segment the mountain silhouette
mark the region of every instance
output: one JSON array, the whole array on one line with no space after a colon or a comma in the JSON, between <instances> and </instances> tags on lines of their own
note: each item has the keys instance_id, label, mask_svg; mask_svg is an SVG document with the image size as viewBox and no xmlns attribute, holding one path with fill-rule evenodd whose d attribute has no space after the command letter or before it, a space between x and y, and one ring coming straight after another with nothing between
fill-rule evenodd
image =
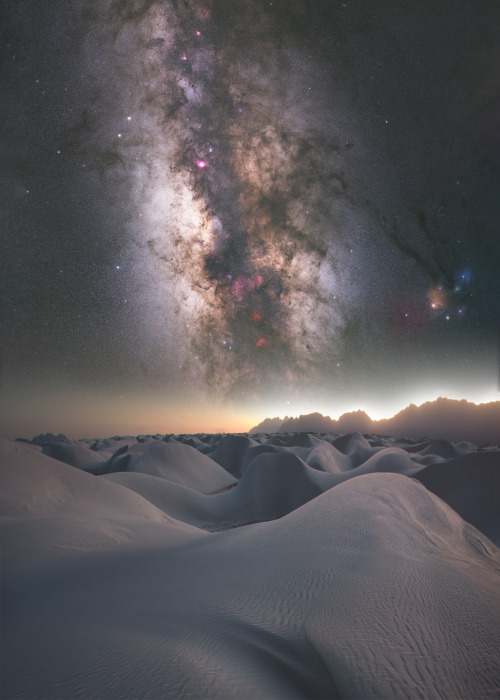
<instances>
[{"instance_id":1,"label":"mountain silhouette","mask_svg":"<svg viewBox=\"0 0 500 700\"><path fill-rule=\"evenodd\" d=\"M456 400L440 397L434 401L430 401L418 406L411 404L391 418L373 421L366 412L360 410L342 414L337 421L318 413L313 413L294 418L286 418L279 425L279 418L267 419L250 430L250 433L269 432L308 432L344 434L355 432L388 435L400 438L414 438L423 437L437 439L446 439L454 442L469 441L479 445L497 445L500 441L500 401L481 404L476 404L463 400Z\"/></svg>"}]
</instances>

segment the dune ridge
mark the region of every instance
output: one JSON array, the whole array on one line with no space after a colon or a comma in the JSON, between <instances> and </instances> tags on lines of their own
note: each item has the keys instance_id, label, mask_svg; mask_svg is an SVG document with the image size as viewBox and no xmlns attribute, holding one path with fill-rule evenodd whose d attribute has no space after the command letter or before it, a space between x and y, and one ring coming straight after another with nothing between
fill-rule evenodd
<instances>
[{"instance_id":1,"label":"dune ridge","mask_svg":"<svg viewBox=\"0 0 500 700\"><path fill-rule=\"evenodd\" d=\"M478 447L465 441L403 439L355 432L350 434L311 434L148 436L72 441L60 437L39 447L20 442L0 441L0 523L2 538L2 697L29 700L80 698L243 698L359 698L495 698L500 686L500 551L494 543L500 541L500 449Z\"/></svg>"}]
</instances>

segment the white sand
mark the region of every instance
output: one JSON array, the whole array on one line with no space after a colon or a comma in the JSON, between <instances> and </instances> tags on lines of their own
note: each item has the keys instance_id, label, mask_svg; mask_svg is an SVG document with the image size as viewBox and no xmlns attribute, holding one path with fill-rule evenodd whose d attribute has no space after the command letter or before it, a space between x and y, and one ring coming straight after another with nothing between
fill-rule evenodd
<instances>
[{"instance_id":1,"label":"white sand","mask_svg":"<svg viewBox=\"0 0 500 700\"><path fill-rule=\"evenodd\" d=\"M500 511L500 450L480 451L438 444L407 442L357 436L276 436L269 439L198 438L190 443L149 441L85 443L101 459L88 458L84 449L59 451L81 467L67 465L20 443L1 441L2 609L2 699L39 698L50 700L137 698L291 699L296 698L498 698L500 686L500 553L494 543L413 478L420 478L446 498L458 500L457 508L494 533ZM98 477L84 471L92 464L105 463L110 474ZM126 450L112 457L113 447ZM234 474L244 474L235 487Z\"/></svg>"}]
</instances>

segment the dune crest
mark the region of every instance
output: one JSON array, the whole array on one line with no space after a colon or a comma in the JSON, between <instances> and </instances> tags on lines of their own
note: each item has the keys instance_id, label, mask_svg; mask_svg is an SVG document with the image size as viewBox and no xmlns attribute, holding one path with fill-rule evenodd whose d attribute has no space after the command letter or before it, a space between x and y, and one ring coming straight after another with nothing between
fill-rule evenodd
<instances>
[{"instance_id":1,"label":"dune crest","mask_svg":"<svg viewBox=\"0 0 500 700\"><path fill-rule=\"evenodd\" d=\"M61 441L59 437L38 451L28 444L0 441L2 491L1 495L3 632L1 697L31 700L62 698L229 698L370 698L384 700L404 698L494 698L499 686L498 653L500 646L500 551L494 543L500 536L500 450L441 440L399 440L378 435L311 435L301 434L262 436L143 436L105 441Z\"/></svg>"}]
</instances>

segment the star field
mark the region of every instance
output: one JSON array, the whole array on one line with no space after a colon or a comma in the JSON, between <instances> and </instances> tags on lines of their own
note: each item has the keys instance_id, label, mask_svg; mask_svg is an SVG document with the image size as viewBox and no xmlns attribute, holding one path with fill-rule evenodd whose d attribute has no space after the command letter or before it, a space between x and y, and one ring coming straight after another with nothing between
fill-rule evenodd
<instances>
[{"instance_id":1,"label":"star field","mask_svg":"<svg viewBox=\"0 0 500 700\"><path fill-rule=\"evenodd\" d=\"M499 245L497 232L500 149L496 123L499 10L495 2L406 3L258 1L222 2L125 0L19 5L8 0L3 12L4 178L2 279L4 304L3 411L17 435L35 426L37 415L67 414L69 405L93 406L133 421L138 412L167 422L182 414L177 430L224 429L229 414L242 431L246 417L320 410L331 415L361 407L377 417L438 394L478 401L498 398Z\"/></svg>"}]
</instances>

